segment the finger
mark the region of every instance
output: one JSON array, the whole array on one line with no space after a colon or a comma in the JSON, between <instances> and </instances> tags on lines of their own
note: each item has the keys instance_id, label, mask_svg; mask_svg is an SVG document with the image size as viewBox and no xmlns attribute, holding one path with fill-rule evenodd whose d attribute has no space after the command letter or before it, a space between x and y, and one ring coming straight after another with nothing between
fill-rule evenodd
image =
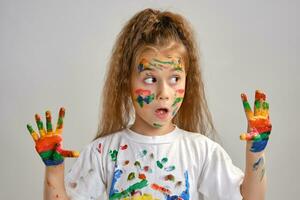
<instances>
[{"instance_id":1,"label":"finger","mask_svg":"<svg viewBox=\"0 0 300 200\"><path fill-rule=\"evenodd\" d=\"M56 131L54 131L58 134L61 134L62 133L63 125L63 121L65 114L65 110L64 108L60 108L59 115L56 128Z\"/></svg>"},{"instance_id":2,"label":"finger","mask_svg":"<svg viewBox=\"0 0 300 200\"><path fill-rule=\"evenodd\" d=\"M266 118L270 117L269 116L269 103L265 102L263 102L262 107L262 114L261 112L262 116L264 116Z\"/></svg>"},{"instance_id":3,"label":"finger","mask_svg":"<svg viewBox=\"0 0 300 200\"><path fill-rule=\"evenodd\" d=\"M248 133L244 133L240 135L240 139L242 140L251 141L255 139L255 137L256 139L258 135L259 137L259 134L257 130L255 129L252 130L252 131Z\"/></svg>"},{"instance_id":4,"label":"finger","mask_svg":"<svg viewBox=\"0 0 300 200\"><path fill-rule=\"evenodd\" d=\"M52 124L51 120L52 120L51 112L50 111L46 111L46 115L45 113L46 117L46 122L47 134L51 135L53 131L52 128Z\"/></svg>"},{"instance_id":5,"label":"finger","mask_svg":"<svg viewBox=\"0 0 300 200\"><path fill-rule=\"evenodd\" d=\"M249 102L248 102L246 94L242 93L241 96L241 98L242 100L245 113L248 120L252 118L253 117L253 113L250 106Z\"/></svg>"},{"instance_id":6,"label":"finger","mask_svg":"<svg viewBox=\"0 0 300 200\"><path fill-rule=\"evenodd\" d=\"M77 151L65 150L61 149L61 146L58 146L56 149L56 151L60 153L63 157L78 157L80 153Z\"/></svg>"},{"instance_id":7,"label":"finger","mask_svg":"<svg viewBox=\"0 0 300 200\"><path fill-rule=\"evenodd\" d=\"M39 138L38 134L35 132L31 125L27 124L27 128L31 135L34 141L36 142Z\"/></svg>"},{"instance_id":8,"label":"finger","mask_svg":"<svg viewBox=\"0 0 300 200\"><path fill-rule=\"evenodd\" d=\"M35 118L38 128L40 136L40 137L44 137L46 133L45 129L44 128L42 120L41 122L41 117L37 114L36 113Z\"/></svg>"},{"instance_id":9,"label":"finger","mask_svg":"<svg viewBox=\"0 0 300 200\"><path fill-rule=\"evenodd\" d=\"M262 113L263 107L262 105L265 100L266 100L266 96L262 91L258 90L256 90L255 95L254 110L254 114L255 116L263 114Z\"/></svg>"}]
</instances>

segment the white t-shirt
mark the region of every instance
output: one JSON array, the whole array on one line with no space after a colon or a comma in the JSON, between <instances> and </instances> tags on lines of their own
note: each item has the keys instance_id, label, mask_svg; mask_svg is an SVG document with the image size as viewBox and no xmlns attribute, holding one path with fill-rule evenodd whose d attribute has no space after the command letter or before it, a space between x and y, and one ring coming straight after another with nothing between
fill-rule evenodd
<instances>
[{"instance_id":1,"label":"white t-shirt","mask_svg":"<svg viewBox=\"0 0 300 200\"><path fill-rule=\"evenodd\" d=\"M242 171L233 165L231 159L221 146L205 136L198 133L188 132L177 127L173 131L167 134L160 136L147 136L134 132L128 128L110 135L96 139L84 149L79 157L65 178L66 189L70 198L76 200L99 199L146 200L202 200L206 199L211 200L241 200L240 187L244 176Z\"/></svg>"}]
</instances>

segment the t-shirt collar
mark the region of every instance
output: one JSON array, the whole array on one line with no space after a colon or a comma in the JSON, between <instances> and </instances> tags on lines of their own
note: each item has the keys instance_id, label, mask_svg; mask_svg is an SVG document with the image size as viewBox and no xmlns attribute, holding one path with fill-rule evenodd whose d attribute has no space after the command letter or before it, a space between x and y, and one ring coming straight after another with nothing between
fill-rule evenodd
<instances>
[{"instance_id":1,"label":"t-shirt collar","mask_svg":"<svg viewBox=\"0 0 300 200\"><path fill-rule=\"evenodd\" d=\"M150 143L154 144L169 143L173 142L178 136L180 132L178 127L174 124L174 126L175 128L170 132L163 135L156 136L152 136L144 135L140 133L138 133L130 129L131 127L131 125L125 129L126 133L125 133L129 139L131 139L139 143Z\"/></svg>"}]
</instances>

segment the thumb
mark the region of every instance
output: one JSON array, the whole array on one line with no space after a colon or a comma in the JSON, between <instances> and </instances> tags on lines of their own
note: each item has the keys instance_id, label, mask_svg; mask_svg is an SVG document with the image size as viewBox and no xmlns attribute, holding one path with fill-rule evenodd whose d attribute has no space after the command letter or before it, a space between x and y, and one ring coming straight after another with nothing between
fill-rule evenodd
<instances>
[{"instance_id":1,"label":"thumb","mask_svg":"<svg viewBox=\"0 0 300 200\"><path fill-rule=\"evenodd\" d=\"M80 155L79 151L67 150L62 149L61 144L58 144L56 148L56 151L60 153L63 157L78 157Z\"/></svg>"}]
</instances>

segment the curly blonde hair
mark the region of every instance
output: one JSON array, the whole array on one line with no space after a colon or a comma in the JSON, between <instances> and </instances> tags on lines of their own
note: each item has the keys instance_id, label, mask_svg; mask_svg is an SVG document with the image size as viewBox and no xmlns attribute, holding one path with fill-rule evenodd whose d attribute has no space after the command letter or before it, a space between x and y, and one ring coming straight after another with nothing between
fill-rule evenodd
<instances>
[{"instance_id":1,"label":"curly blonde hair","mask_svg":"<svg viewBox=\"0 0 300 200\"><path fill-rule=\"evenodd\" d=\"M111 57L108 64L108 69L102 95L101 112L100 121L96 138L105 136L128 127L130 121L134 115L130 92L130 79L133 67L139 54L147 47L162 47L168 45L171 41L175 41L185 46L185 53L184 60L186 72L186 86L184 99L180 108L172 120L178 127L188 131L202 133L200 134L208 135L215 131L214 127L205 96L204 86L200 69L198 48L197 48L193 32L187 20L180 15L169 11L161 11L148 8L137 13L128 21L119 34L112 50Z\"/></svg>"}]
</instances>

